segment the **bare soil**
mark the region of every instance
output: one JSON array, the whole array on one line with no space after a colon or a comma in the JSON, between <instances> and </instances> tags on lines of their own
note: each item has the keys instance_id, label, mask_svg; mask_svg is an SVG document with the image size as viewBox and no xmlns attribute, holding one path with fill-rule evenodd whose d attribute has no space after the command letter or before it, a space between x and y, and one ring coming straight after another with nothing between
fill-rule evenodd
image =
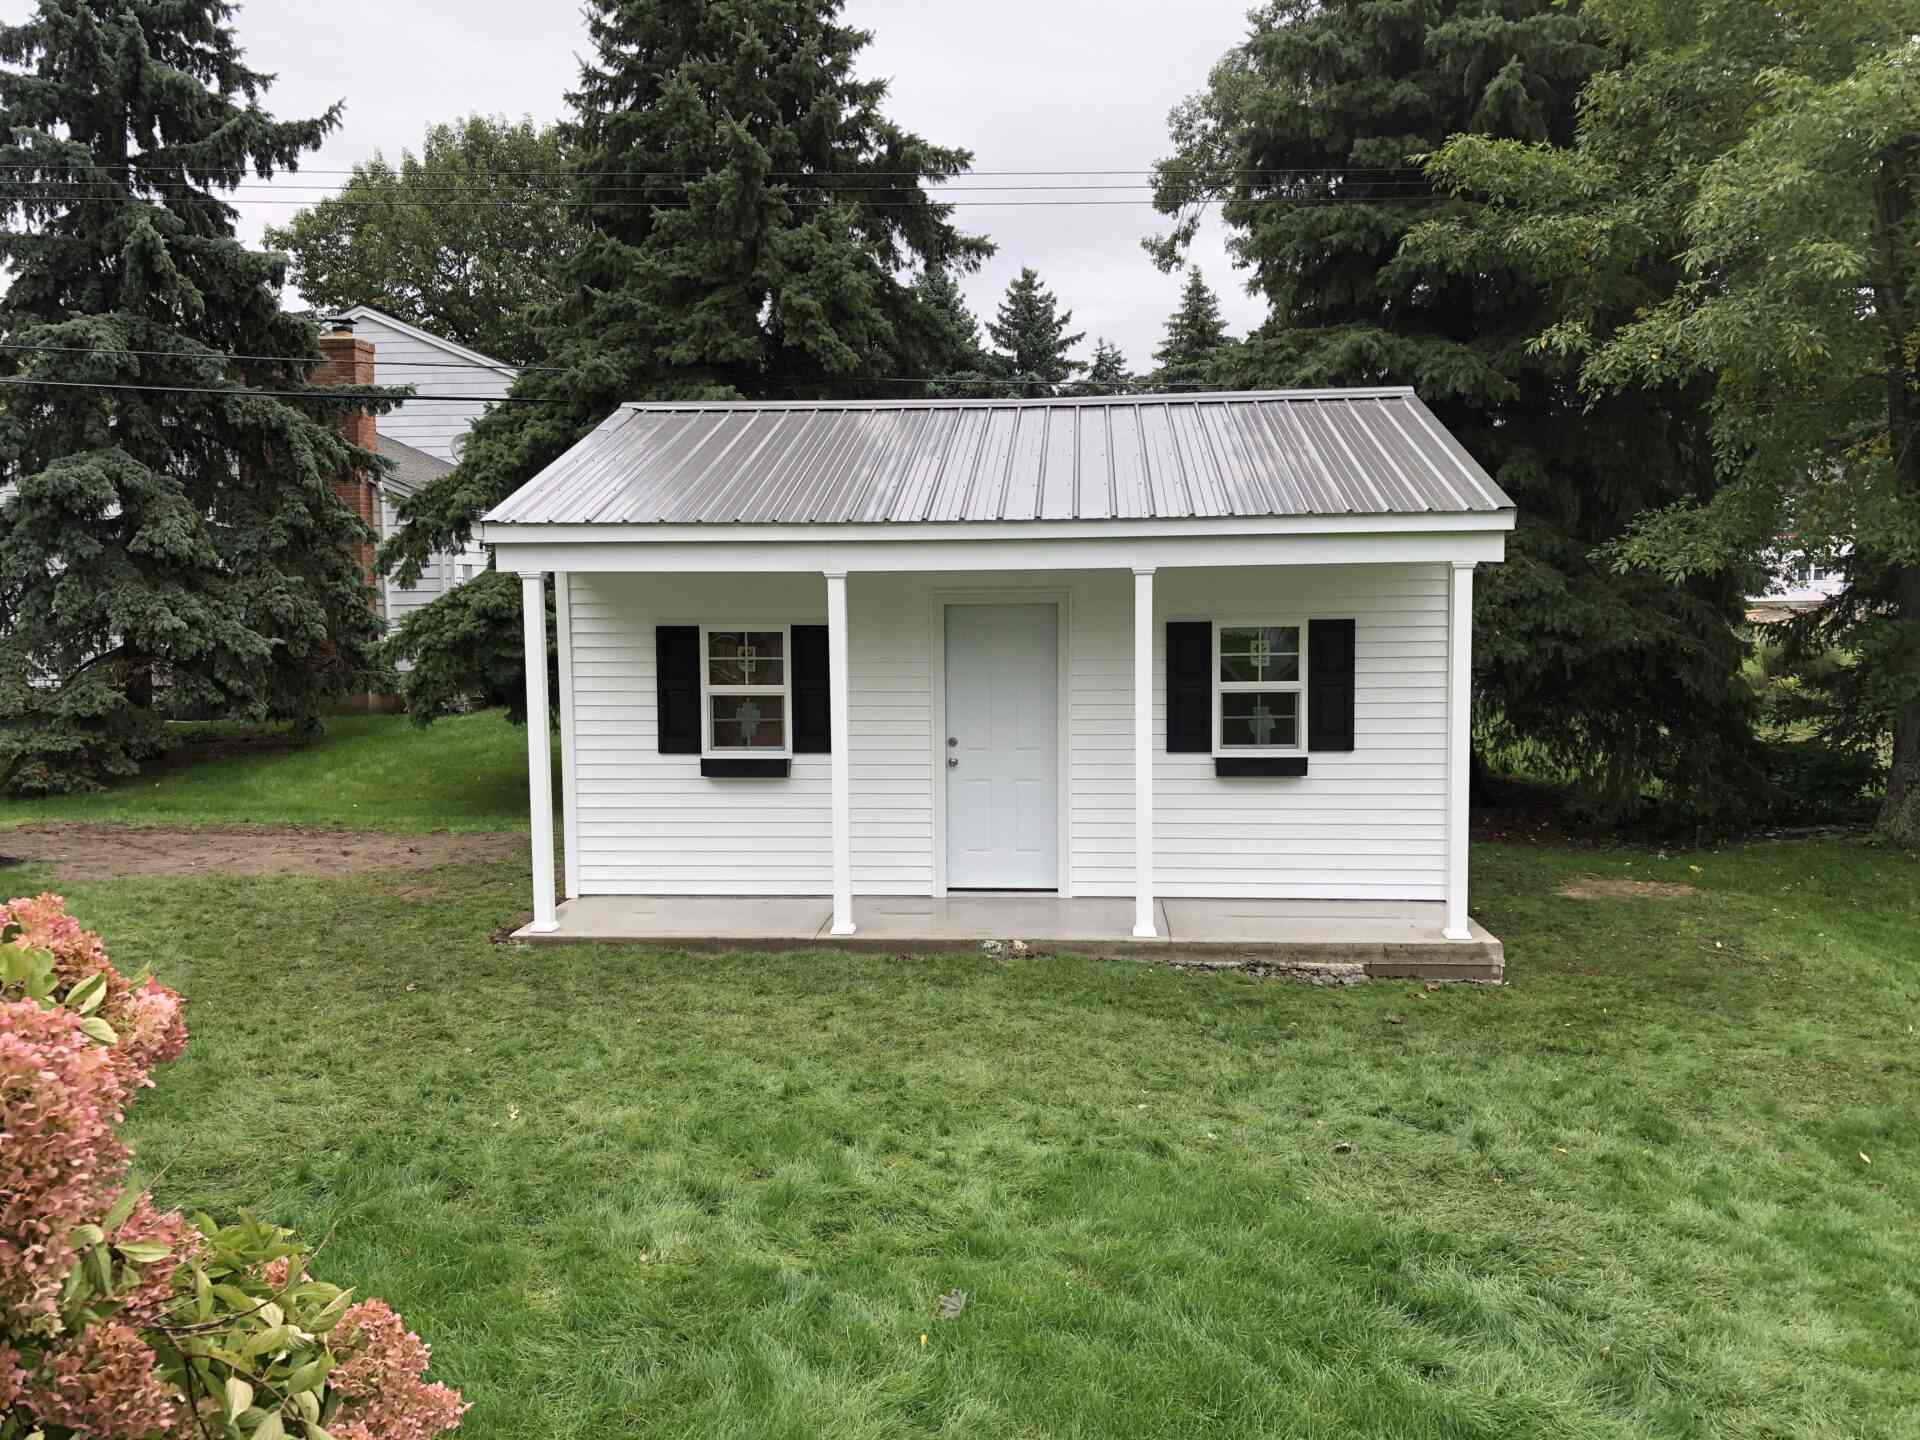
<instances>
[{"instance_id":1,"label":"bare soil","mask_svg":"<svg viewBox=\"0 0 1920 1440\"><path fill-rule=\"evenodd\" d=\"M1555 892L1566 898L1584 900L1634 898L1673 899L1695 896L1701 893L1696 887L1683 883L1608 878L1588 875L1574 878Z\"/></svg>"},{"instance_id":2,"label":"bare soil","mask_svg":"<svg viewBox=\"0 0 1920 1440\"><path fill-rule=\"evenodd\" d=\"M397 834L267 825L211 827L136 827L61 821L0 830L0 864L28 863L52 866L61 879L88 880L134 875L256 874L283 873L326 875L379 871L420 870L448 864L495 861L524 855L527 837L511 833L453 834L449 833Z\"/></svg>"}]
</instances>

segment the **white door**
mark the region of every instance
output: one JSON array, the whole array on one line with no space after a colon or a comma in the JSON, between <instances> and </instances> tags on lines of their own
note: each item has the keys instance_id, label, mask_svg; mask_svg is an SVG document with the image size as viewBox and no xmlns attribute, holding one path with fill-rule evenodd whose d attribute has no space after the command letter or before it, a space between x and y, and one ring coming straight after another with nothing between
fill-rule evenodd
<instances>
[{"instance_id":1,"label":"white door","mask_svg":"<svg viewBox=\"0 0 1920 1440\"><path fill-rule=\"evenodd\" d=\"M1057 607L1050 605L953 605L945 608L945 684L947 816L946 868L948 889L1058 889Z\"/></svg>"}]
</instances>

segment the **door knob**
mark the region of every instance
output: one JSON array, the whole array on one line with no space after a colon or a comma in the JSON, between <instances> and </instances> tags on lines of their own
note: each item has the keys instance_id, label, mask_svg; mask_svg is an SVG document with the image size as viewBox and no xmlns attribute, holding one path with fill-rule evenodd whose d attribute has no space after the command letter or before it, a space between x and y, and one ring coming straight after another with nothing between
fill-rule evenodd
<instances>
[{"instance_id":1,"label":"door knob","mask_svg":"<svg viewBox=\"0 0 1920 1440\"><path fill-rule=\"evenodd\" d=\"M946 743L949 748L957 747L958 743L957 737L949 736Z\"/></svg>"},{"instance_id":2,"label":"door knob","mask_svg":"<svg viewBox=\"0 0 1920 1440\"><path fill-rule=\"evenodd\" d=\"M949 755L946 762L948 768L957 768L960 762L958 756Z\"/></svg>"}]
</instances>

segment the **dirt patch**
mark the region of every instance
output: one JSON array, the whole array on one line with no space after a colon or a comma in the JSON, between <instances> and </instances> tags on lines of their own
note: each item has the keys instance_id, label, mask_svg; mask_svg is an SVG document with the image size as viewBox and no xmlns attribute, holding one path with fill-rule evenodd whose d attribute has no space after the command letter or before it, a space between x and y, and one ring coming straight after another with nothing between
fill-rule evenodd
<instances>
[{"instance_id":1,"label":"dirt patch","mask_svg":"<svg viewBox=\"0 0 1920 1440\"><path fill-rule=\"evenodd\" d=\"M62 880L89 880L131 875L256 874L284 873L328 875L377 871L418 870L449 864L496 861L525 855L526 837L510 833L402 835L261 825L196 828L53 823L22 826L0 832L0 848L12 862L51 866Z\"/></svg>"},{"instance_id":2,"label":"dirt patch","mask_svg":"<svg viewBox=\"0 0 1920 1440\"><path fill-rule=\"evenodd\" d=\"M1579 900L1636 898L1673 899L1692 897L1702 893L1695 887L1684 883L1608 878L1588 875L1574 878L1561 887L1556 893L1562 897Z\"/></svg>"}]
</instances>

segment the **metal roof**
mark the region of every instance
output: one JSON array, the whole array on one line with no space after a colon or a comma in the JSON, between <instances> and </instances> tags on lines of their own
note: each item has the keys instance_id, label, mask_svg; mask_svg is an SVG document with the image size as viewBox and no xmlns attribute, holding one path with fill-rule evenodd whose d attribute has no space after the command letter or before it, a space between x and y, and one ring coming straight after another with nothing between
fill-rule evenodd
<instances>
[{"instance_id":1,"label":"metal roof","mask_svg":"<svg viewBox=\"0 0 1920 1440\"><path fill-rule=\"evenodd\" d=\"M629 403L490 513L486 521L510 524L768 524L981 522L1493 512L1513 503L1408 388L1020 400L802 403Z\"/></svg>"}]
</instances>

